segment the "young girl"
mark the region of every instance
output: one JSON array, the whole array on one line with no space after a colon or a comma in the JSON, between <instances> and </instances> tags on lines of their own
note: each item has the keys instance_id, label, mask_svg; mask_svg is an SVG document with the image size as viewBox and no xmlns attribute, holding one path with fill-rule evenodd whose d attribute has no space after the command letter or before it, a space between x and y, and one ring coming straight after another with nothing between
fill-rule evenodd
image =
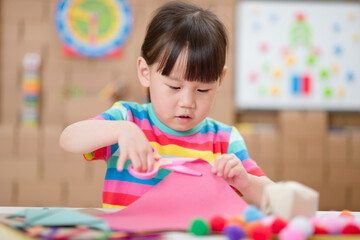
<instances>
[{"instance_id":1,"label":"young girl","mask_svg":"<svg viewBox=\"0 0 360 240\"><path fill-rule=\"evenodd\" d=\"M222 177L230 185L239 190L249 203L259 205L264 185L273 183L249 156L243 139L236 128L221 123L207 117L226 72L225 64L227 41L225 28L218 18L211 12L194 5L180 2L171 2L159 8L149 25L141 50L141 56L137 61L138 77L142 86L149 88L151 103L141 105L134 102L116 102L111 108L95 118L75 123L65 129L60 138L60 145L66 151L83 154L87 160L103 159L108 162L103 191L103 207L126 207L140 197L167 176L172 171L162 168L153 179L143 180L133 177L126 168L132 163L136 171L148 172L152 170L154 163L152 146L156 148L161 156L172 157L187 157L203 159L212 165L212 172Z\"/></svg>"}]
</instances>

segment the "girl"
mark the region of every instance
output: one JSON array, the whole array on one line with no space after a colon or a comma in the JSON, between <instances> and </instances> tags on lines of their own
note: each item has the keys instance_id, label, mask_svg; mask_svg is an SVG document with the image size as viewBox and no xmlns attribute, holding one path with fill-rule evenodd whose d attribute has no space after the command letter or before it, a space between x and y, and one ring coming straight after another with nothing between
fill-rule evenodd
<instances>
[{"instance_id":1,"label":"girl","mask_svg":"<svg viewBox=\"0 0 360 240\"><path fill-rule=\"evenodd\" d=\"M141 56L137 61L138 77L142 86L149 88L151 103L143 104L132 102L117 102L111 108L95 118L75 123L65 129L60 138L60 146L66 151L83 154L87 160L104 159L107 163L107 172L105 178L103 193L103 207L126 207L140 197L168 175L172 171L162 168L154 178L146 180L140 180L129 174L127 168L131 162L137 171L149 172L154 166L153 146L163 156L187 157L203 159L212 165L212 172L224 178L227 183L240 191L249 203L259 205L264 185L272 183L249 156L243 139L236 129L207 117L226 73L225 61L226 57L227 39L225 28L219 19L211 12L194 5L180 2L170 2L161 7L156 13L149 25L141 50Z\"/></svg>"}]
</instances>

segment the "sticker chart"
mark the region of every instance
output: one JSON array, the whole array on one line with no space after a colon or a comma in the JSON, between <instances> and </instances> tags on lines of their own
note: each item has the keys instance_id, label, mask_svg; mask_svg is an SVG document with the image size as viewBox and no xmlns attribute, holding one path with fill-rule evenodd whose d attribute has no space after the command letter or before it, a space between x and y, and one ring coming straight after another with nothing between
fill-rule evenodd
<instances>
[{"instance_id":1,"label":"sticker chart","mask_svg":"<svg viewBox=\"0 0 360 240\"><path fill-rule=\"evenodd\" d=\"M360 3L352 2L294 2L260 1L239 1L236 11L236 46L236 90L235 95L237 107L241 109L254 109L277 110L288 109L311 110L350 111L360 110Z\"/></svg>"}]
</instances>

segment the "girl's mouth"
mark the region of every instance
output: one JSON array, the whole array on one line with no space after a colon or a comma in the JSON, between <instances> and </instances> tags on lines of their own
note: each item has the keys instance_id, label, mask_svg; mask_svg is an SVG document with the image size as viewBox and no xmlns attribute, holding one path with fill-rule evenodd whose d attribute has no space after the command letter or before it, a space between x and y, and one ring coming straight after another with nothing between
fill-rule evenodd
<instances>
[{"instance_id":1,"label":"girl's mouth","mask_svg":"<svg viewBox=\"0 0 360 240\"><path fill-rule=\"evenodd\" d=\"M190 116L185 115L182 115L175 117L181 121L188 121L192 119Z\"/></svg>"}]
</instances>

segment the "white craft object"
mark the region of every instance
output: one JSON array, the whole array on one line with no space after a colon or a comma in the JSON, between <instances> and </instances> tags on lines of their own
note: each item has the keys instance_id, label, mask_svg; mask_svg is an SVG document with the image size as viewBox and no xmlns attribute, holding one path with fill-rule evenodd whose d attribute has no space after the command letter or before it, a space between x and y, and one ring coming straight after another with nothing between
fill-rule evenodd
<instances>
[{"instance_id":1,"label":"white craft object","mask_svg":"<svg viewBox=\"0 0 360 240\"><path fill-rule=\"evenodd\" d=\"M313 217L318 209L319 196L318 192L304 185L297 182L290 181L288 182L280 182L266 186L264 192L262 199L261 206L261 210L266 214L271 214L282 218L286 220L289 220L296 216L302 216L310 218Z\"/></svg>"}]
</instances>

